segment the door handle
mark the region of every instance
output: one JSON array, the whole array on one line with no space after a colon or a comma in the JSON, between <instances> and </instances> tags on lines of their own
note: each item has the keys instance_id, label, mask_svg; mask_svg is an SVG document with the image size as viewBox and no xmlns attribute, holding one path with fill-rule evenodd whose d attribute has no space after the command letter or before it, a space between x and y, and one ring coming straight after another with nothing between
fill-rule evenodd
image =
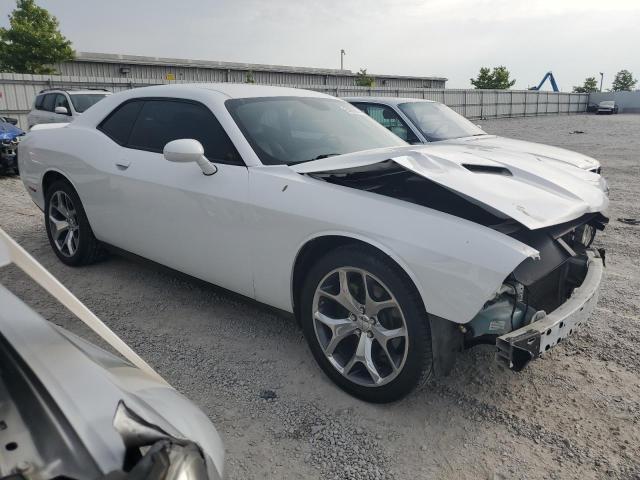
<instances>
[{"instance_id":1,"label":"door handle","mask_svg":"<svg viewBox=\"0 0 640 480\"><path fill-rule=\"evenodd\" d=\"M120 161L116 161L115 165L121 170L125 170L130 167L131 162L127 160L118 160Z\"/></svg>"}]
</instances>

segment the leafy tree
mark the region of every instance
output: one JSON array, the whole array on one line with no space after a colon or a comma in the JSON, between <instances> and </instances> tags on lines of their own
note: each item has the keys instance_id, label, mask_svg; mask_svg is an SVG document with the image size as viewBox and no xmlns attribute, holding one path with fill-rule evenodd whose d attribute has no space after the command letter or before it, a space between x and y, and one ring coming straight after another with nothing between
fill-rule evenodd
<instances>
[{"instance_id":1,"label":"leafy tree","mask_svg":"<svg viewBox=\"0 0 640 480\"><path fill-rule=\"evenodd\" d=\"M7 72L39 74L45 74L56 73L51 65L56 63L70 60L74 58L74 52L69 41L60 33L58 21L47 10L36 5L34 0L17 0L16 8L9 16L9 28L0 28L0 70Z\"/></svg>"},{"instance_id":2,"label":"leafy tree","mask_svg":"<svg viewBox=\"0 0 640 480\"><path fill-rule=\"evenodd\" d=\"M499 67L494 67L492 71L487 67L482 67L476 79L470 79L471 83L475 89L510 89L516 82L516 80L510 80L510 73L505 66L497 66Z\"/></svg>"},{"instance_id":3,"label":"leafy tree","mask_svg":"<svg viewBox=\"0 0 640 480\"><path fill-rule=\"evenodd\" d=\"M589 93L598 91L598 85L597 81L595 77L587 77L584 82L583 86L573 86L573 93Z\"/></svg>"},{"instance_id":4,"label":"leafy tree","mask_svg":"<svg viewBox=\"0 0 640 480\"><path fill-rule=\"evenodd\" d=\"M366 69L361 69L356 75L356 86L373 87L375 84L375 80L373 76L368 75Z\"/></svg>"},{"instance_id":5,"label":"leafy tree","mask_svg":"<svg viewBox=\"0 0 640 480\"><path fill-rule=\"evenodd\" d=\"M252 84L256 83L254 76L253 71L249 71L246 73L245 82L248 83Z\"/></svg>"},{"instance_id":6,"label":"leafy tree","mask_svg":"<svg viewBox=\"0 0 640 480\"><path fill-rule=\"evenodd\" d=\"M611 91L630 91L634 88L637 83L637 79L634 79L632 73L625 69L623 69L617 73L612 84Z\"/></svg>"}]
</instances>

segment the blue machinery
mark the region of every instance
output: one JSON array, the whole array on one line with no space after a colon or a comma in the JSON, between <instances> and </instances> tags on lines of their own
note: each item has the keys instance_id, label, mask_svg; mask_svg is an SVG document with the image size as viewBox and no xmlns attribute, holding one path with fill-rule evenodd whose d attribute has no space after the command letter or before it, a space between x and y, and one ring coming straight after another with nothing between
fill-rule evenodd
<instances>
[{"instance_id":1,"label":"blue machinery","mask_svg":"<svg viewBox=\"0 0 640 480\"><path fill-rule=\"evenodd\" d=\"M552 88L554 92L559 92L559 89L556 82L552 72L550 71L545 74L545 75L537 87L531 87L530 90L533 90L538 91L543 85L548 78L549 80Z\"/></svg>"}]
</instances>

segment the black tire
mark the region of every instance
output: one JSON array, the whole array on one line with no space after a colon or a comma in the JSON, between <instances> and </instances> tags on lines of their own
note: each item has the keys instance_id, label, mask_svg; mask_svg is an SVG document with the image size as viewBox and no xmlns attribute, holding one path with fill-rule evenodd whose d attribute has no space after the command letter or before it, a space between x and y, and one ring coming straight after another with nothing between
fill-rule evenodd
<instances>
[{"instance_id":1,"label":"black tire","mask_svg":"<svg viewBox=\"0 0 640 480\"><path fill-rule=\"evenodd\" d=\"M325 374L343 390L360 399L374 403L386 403L396 401L404 397L417 387L427 382L432 373L432 352L430 327L427 314L422 301L413 283L403 270L388 257L376 249L358 245L348 245L329 252L315 263L306 276L300 299L300 321L305 337L316 360ZM316 290L325 277L333 271L344 267L350 267L365 270L384 283L400 306L406 324L408 343L406 358L399 374L388 383L378 386L368 386L359 384L348 379L333 366L326 356L316 334L314 323L313 303Z\"/></svg>"},{"instance_id":2,"label":"black tire","mask_svg":"<svg viewBox=\"0 0 640 480\"><path fill-rule=\"evenodd\" d=\"M44 218L47 235L51 246L54 252L61 261L67 265L72 266L79 266L92 264L105 257L106 253L99 241L95 238L78 194L70 183L64 180L58 180L49 186L45 194L45 209ZM62 192L68 196L72 203L76 213L76 221L78 229L78 235L77 248L72 255L66 255L61 252L55 243L53 238L51 222L49 220L50 205L53 197L57 192Z\"/></svg>"}]
</instances>

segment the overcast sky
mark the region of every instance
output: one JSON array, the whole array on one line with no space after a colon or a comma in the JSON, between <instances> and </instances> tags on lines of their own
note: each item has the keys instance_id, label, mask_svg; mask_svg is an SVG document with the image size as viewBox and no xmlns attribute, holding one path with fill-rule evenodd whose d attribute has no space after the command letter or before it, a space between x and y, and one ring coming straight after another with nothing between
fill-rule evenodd
<instances>
[{"instance_id":1,"label":"overcast sky","mask_svg":"<svg viewBox=\"0 0 640 480\"><path fill-rule=\"evenodd\" d=\"M625 67L640 78L640 0L326 0L317 2L301 0L111 0L107 2L84 0L36 0L59 19L62 31L72 42L76 51L85 51L302 66L340 68L340 48L346 49L345 67L354 71L366 67L370 73L448 77L448 87L470 87L469 78L476 75L480 67L506 65L517 82L514 88L525 88L537 84L547 70L552 70L561 88L567 91L590 76L605 72L605 90L617 71ZM0 0L3 26L15 4L14 0Z\"/></svg>"}]
</instances>

